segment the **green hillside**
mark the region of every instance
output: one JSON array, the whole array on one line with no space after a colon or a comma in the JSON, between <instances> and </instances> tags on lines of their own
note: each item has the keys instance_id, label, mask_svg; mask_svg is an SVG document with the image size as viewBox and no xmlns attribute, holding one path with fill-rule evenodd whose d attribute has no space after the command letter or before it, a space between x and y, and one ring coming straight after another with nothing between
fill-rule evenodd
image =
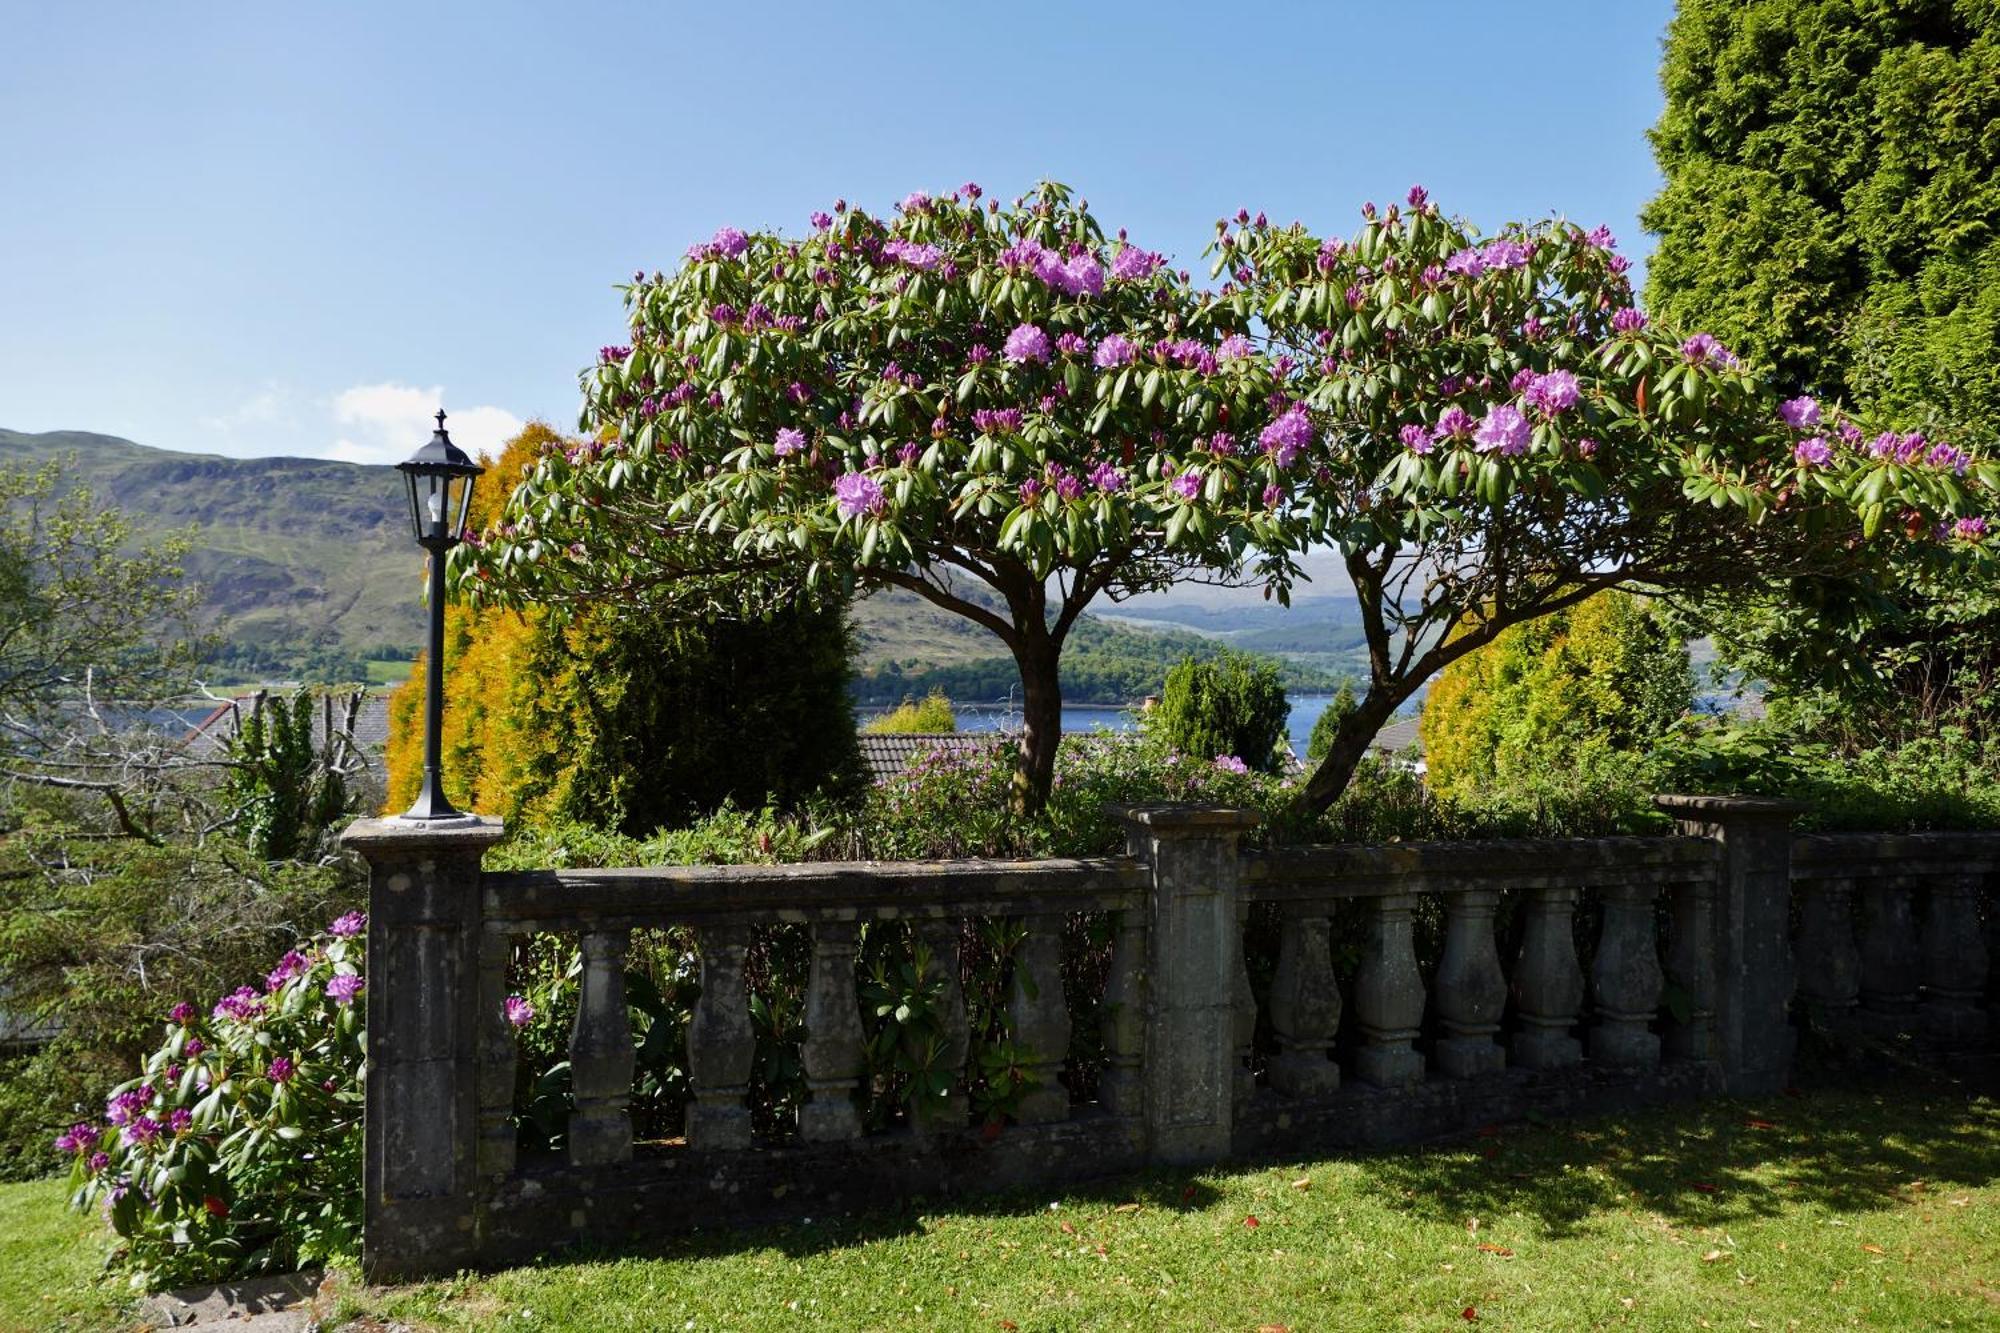
<instances>
[{"instance_id":1,"label":"green hillside","mask_svg":"<svg viewBox=\"0 0 2000 1333\"><path fill-rule=\"evenodd\" d=\"M217 676L392 681L406 673L393 659L411 656L422 639L421 559L408 532L401 479L392 468L296 458L239 459L156 450L118 437L71 431L31 434L0 430L0 466L73 459L71 474L102 502L121 508L146 535L194 529L188 573L203 586L209 627L219 638ZM1005 698L1017 681L1013 663L990 632L904 591L884 591L855 605L861 693L865 699L890 701L937 687L965 701ZM1127 702L1158 690L1167 668L1185 654L1209 655L1219 650L1217 639L1179 628L1141 628L1086 616L1074 631L1064 670L1066 694L1075 702ZM1201 625L1239 631L1249 622L1267 627L1242 636L1247 647L1290 622L1273 626L1268 612L1251 622L1220 612L1191 614ZM1296 638L1310 650L1339 649L1325 613L1298 627ZM1334 678L1314 660L1287 667L1293 688L1330 688Z\"/></svg>"}]
</instances>

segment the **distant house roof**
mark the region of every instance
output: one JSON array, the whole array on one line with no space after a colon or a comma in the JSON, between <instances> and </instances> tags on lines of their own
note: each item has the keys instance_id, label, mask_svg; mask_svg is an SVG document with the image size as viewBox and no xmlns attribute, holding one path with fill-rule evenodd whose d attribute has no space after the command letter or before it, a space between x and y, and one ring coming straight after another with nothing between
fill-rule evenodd
<instances>
[{"instance_id":1,"label":"distant house roof","mask_svg":"<svg viewBox=\"0 0 2000 1333\"><path fill-rule=\"evenodd\" d=\"M1418 718L1413 716L1393 720L1382 727L1370 745L1371 749L1399 755L1414 748L1421 756L1422 746Z\"/></svg>"},{"instance_id":2,"label":"distant house roof","mask_svg":"<svg viewBox=\"0 0 2000 1333\"><path fill-rule=\"evenodd\" d=\"M940 751L955 753L973 753L992 748L1002 739L1001 733L912 733L890 734L862 732L857 737L861 754L873 780L878 782L902 772L918 756Z\"/></svg>"}]
</instances>

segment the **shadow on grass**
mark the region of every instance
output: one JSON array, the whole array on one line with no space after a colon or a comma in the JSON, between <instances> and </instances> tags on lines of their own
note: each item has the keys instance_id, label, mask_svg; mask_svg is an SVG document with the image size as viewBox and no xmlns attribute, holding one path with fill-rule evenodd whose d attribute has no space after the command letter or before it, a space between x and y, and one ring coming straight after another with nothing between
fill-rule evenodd
<instances>
[{"instance_id":1,"label":"shadow on grass","mask_svg":"<svg viewBox=\"0 0 2000 1333\"><path fill-rule=\"evenodd\" d=\"M1630 1210L1654 1211L1675 1224L1715 1225L1815 1205L1837 1213L1869 1212L1911 1200L1919 1191L1987 1184L2000 1178L2000 1104L1945 1091L1870 1092L1829 1090L1759 1102L1717 1101L1569 1124L1511 1126L1465 1144L1363 1159L1364 1172L1385 1203L1442 1222L1517 1212L1537 1221L1551 1238L1571 1234L1598 1214Z\"/></svg>"},{"instance_id":2,"label":"shadow on grass","mask_svg":"<svg viewBox=\"0 0 2000 1333\"><path fill-rule=\"evenodd\" d=\"M1549 1238L1573 1234L1596 1216L1629 1211L1657 1212L1676 1225L1716 1225L1812 1205L1847 1214L1887 1208L1920 1190L1982 1185L2000 1178L2000 1103L1939 1089L1854 1090L1848 1087L1761 1102L1711 1101L1585 1121L1508 1125L1446 1146L1415 1147L1374 1153L1320 1154L1315 1160L1352 1162L1379 1204L1424 1220L1458 1224L1468 1217L1519 1213L1537 1222ZM1127 1204L1149 1211L1197 1212L1222 1196L1204 1177L1267 1170L1271 1162L1245 1160L1196 1171L1163 1169L1070 1186L969 1197L910 1198L874 1210L791 1223L722 1227L615 1245L584 1243L537 1259L535 1267L624 1259L699 1260L769 1249L794 1259L925 1231L928 1217L1015 1218L1046 1213L1052 1199L1077 1220Z\"/></svg>"}]
</instances>

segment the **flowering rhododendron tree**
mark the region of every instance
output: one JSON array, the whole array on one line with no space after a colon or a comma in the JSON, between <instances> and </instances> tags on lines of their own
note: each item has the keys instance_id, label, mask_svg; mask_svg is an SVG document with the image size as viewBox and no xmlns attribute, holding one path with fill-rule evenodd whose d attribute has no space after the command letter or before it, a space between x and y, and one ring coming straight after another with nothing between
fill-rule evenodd
<instances>
[{"instance_id":1,"label":"flowering rhododendron tree","mask_svg":"<svg viewBox=\"0 0 2000 1333\"><path fill-rule=\"evenodd\" d=\"M1485 239L1440 211L1417 187L1402 207L1366 206L1356 235L1325 238L1244 214L1217 226L1216 271L1229 273L1210 323L1253 325L1282 396L1260 442L1301 452L1289 512L1307 542L1337 548L1359 601L1369 658L1367 689L1309 782L1309 798L1322 808L1336 800L1379 727L1436 671L1515 624L1573 605L1600 589L1630 583L1664 590L1729 588L1901 559L1990 565L1988 534L2000 466L1947 443L1866 427L1835 405L1776 395L1767 379L1708 334L1664 331L1639 311L1611 235L1559 221L1510 226Z\"/></svg>"},{"instance_id":2,"label":"flowering rhododendron tree","mask_svg":"<svg viewBox=\"0 0 2000 1333\"><path fill-rule=\"evenodd\" d=\"M1211 303L1158 255L1103 230L1064 187L1047 183L1005 208L971 184L939 198L913 193L887 218L837 204L799 238L722 228L670 274L636 279L627 290L630 344L606 348L584 377L586 446L546 456L515 490L498 522L455 553L454 588L479 600L553 602L642 597L735 616L829 587L901 587L993 631L1015 657L1023 682L1025 731L1018 803L1034 809L1046 798L1060 727L1059 659L1066 637L1092 600L1154 590L1186 576L1239 577L1247 560L1282 586L1301 540L1288 506L1304 449L1272 414L1274 375L1233 307Z\"/></svg>"},{"instance_id":3,"label":"flowering rhododendron tree","mask_svg":"<svg viewBox=\"0 0 2000 1333\"><path fill-rule=\"evenodd\" d=\"M137 1279L154 1287L265 1270L285 1271L356 1251L361 1226L365 916L349 913L279 960L258 986L242 986L204 1012L186 1001L172 1007L161 1046L146 1058L140 1076L112 1090L102 1119L74 1123L53 1144L72 1163L73 1206L101 1208L125 1247L121 1257Z\"/></svg>"}]
</instances>

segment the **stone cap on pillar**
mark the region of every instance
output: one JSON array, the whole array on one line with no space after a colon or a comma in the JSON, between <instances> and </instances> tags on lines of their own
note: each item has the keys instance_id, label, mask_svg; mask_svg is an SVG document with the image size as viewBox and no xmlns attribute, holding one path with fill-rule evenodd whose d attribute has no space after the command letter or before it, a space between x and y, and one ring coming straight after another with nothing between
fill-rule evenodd
<instances>
[{"instance_id":1,"label":"stone cap on pillar","mask_svg":"<svg viewBox=\"0 0 2000 1333\"><path fill-rule=\"evenodd\" d=\"M1262 821L1261 812L1250 808L1208 804L1162 802L1139 804L1108 803L1104 808L1107 814L1131 827L1144 830L1154 836L1163 838L1238 835L1255 827Z\"/></svg>"},{"instance_id":2,"label":"stone cap on pillar","mask_svg":"<svg viewBox=\"0 0 2000 1333\"><path fill-rule=\"evenodd\" d=\"M1717 822L1734 818L1791 818L1810 809L1809 803L1793 799L1735 795L1658 794L1652 798L1655 807L1685 820Z\"/></svg>"},{"instance_id":3,"label":"stone cap on pillar","mask_svg":"<svg viewBox=\"0 0 2000 1333\"><path fill-rule=\"evenodd\" d=\"M426 851L480 853L504 836L504 821L496 817L468 815L446 820L411 820L400 816L358 819L341 833L339 840L341 847L365 855L407 853Z\"/></svg>"}]
</instances>

